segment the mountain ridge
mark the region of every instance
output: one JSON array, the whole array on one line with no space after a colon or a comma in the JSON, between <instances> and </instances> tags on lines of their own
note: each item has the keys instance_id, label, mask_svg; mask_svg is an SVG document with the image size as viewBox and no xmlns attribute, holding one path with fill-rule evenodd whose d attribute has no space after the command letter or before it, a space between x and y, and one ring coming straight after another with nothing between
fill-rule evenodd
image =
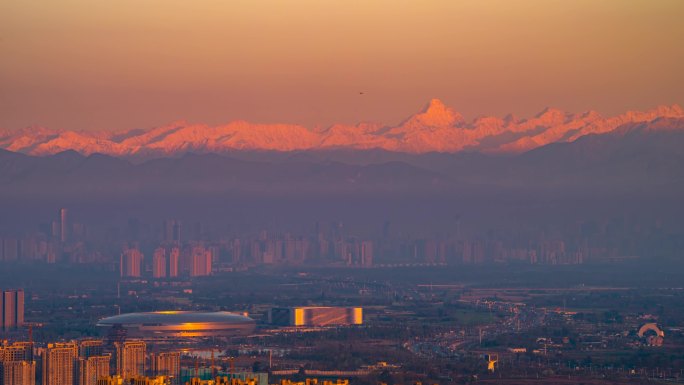
<instances>
[{"instance_id":1,"label":"mountain ridge","mask_svg":"<svg viewBox=\"0 0 684 385\"><path fill-rule=\"evenodd\" d=\"M664 119L655 129L684 129L684 110L678 105L656 107L646 111L629 111L613 117L605 117L594 111L571 113L553 108L546 108L534 117L521 120L510 115L503 118L484 116L468 121L438 99L432 99L421 111L408 117L396 126L368 123L353 125L336 124L316 131L297 124L260 124L238 120L215 126L178 121L149 129L136 129L108 132L57 130L41 127L28 127L16 130L0 130L0 149L38 156L53 155L70 149L85 155L97 153L118 157L174 156L187 152L210 153L222 153L239 150L293 152L297 151L342 149L365 150L378 149L388 151L416 154L435 152L447 153L476 152L499 154L518 154L553 143L573 142L582 136L612 132L623 125L652 122Z\"/></svg>"},{"instance_id":2,"label":"mountain ridge","mask_svg":"<svg viewBox=\"0 0 684 385\"><path fill-rule=\"evenodd\" d=\"M47 156L28 155L0 149L0 196L19 198L50 196L55 199L107 196L136 196L143 193L153 196L196 196L200 193L289 194L311 193L323 196L342 193L367 194L421 194L432 195L467 194L478 197L482 194L542 194L582 197L601 194L609 200L616 196L679 197L684 190L684 151L684 120L679 118L660 118L653 121L624 124L611 132L585 135L572 142L556 142L516 155L487 154L478 152L444 153L436 152L417 154L374 150L306 150L291 152L265 152L199 153L188 151L178 156L147 159L141 162L99 153L84 155L71 149Z\"/></svg>"}]
</instances>

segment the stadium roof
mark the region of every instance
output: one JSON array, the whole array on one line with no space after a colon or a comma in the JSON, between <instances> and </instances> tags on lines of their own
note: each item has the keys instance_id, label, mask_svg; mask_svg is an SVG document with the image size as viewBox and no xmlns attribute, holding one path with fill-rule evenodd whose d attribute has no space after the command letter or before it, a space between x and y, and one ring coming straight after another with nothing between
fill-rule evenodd
<instances>
[{"instance_id":1,"label":"stadium roof","mask_svg":"<svg viewBox=\"0 0 684 385\"><path fill-rule=\"evenodd\" d=\"M96 325L101 326L126 325L163 325L186 324L231 324L254 323L254 319L238 314L223 311L217 312L181 311L157 311L155 312L150 312L130 313L118 315L102 319Z\"/></svg>"}]
</instances>

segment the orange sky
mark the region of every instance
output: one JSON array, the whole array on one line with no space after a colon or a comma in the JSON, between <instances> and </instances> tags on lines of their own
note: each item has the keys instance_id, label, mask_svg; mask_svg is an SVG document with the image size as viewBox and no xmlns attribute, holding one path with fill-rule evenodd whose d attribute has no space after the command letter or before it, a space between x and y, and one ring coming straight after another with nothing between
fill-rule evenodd
<instances>
[{"instance_id":1,"label":"orange sky","mask_svg":"<svg viewBox=\"0 0 684 385\"><path fill-rule=\"evenodd\" d=\"M684 101L684 0L543 0L403 1L305 0L239 1L123 0L111 1L69 0L61 1L3 0L0 4L0 128L15 128L31 125L70 129L151 127L179 119L214 124L240 119L258 122L279 122L326 125L334 122L353 123L364 119L394 124L436 96L469 118L482 114L502 115L511 112L527 117L549 105L573 111L596 109L605 115Z\"/></svg>"}]
</instances>

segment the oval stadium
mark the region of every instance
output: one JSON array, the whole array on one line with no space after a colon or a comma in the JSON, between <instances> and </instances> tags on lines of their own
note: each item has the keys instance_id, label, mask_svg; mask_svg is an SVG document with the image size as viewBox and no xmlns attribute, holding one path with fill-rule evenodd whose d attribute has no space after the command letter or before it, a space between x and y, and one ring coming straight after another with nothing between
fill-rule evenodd
<instances>
[{"instance_id":1,"label":"oval stadium","mask_svg":"<svg viewBox=\"0 0 684 385\"><path fill-rule=\"evenodd\" d=\"M146 339L169 338L216 337L230 337L247 335L253 332L255 328L255 321L249 317L238 314L227 312L166 311L158 311L154 312L144 312L123 314L102 319L96 324L100 327L108 327L114 329L124 329L127 336Z\"/></svg>"}]
</instances>

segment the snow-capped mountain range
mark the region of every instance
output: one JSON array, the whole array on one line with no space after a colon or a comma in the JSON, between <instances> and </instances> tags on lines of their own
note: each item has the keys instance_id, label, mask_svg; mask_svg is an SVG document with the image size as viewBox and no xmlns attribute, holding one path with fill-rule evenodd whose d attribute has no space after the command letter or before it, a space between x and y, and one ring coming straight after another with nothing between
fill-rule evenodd
<instances>
[{"instance_id":1,"label":"snow-capped mountain range","mask_svg":"<svg viewBox=\"0 0 684 385\"><path fill-rule=\"evenodd\" d=\"M0 148L15 152L41 156L72 150L87 155L98 153L119 157L138 156L171 156L187 152L216 153L239 150L290 151L340 149L370 150L375 149L416 154L434 152L454 153L464 151L473 151L489 153L520 153L553 143L574 141L584 135L609 133L625 125L653 121L663 118L684 122L684 110L678 105L662 106L646 111L630 111L614 117L604 117L595 111L573 114L549 107L533 118L519 119L510 115L504 118L492 117L481 117L468 122L457 112L446 106L439 99L432 99L424 109L396 126L368 123L362 123L352 126L338 124L322 129L312 130L300 125L286 124L257 124L239 121L217 126L179 122L147 130L109 131L79 131L57 130L41 127L29 127L17 130L0 130ZM684 123L673 126L665 125L662 129L684 129Z\"/></svg>"}]
</instances>

